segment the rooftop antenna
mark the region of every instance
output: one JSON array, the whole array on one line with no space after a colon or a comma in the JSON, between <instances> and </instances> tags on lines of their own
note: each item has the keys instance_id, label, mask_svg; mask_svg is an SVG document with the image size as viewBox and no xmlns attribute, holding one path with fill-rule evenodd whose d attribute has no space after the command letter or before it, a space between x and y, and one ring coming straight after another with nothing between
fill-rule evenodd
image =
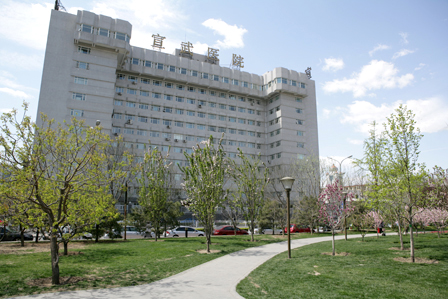
<instances>
[{"instance_id":1,"label":"rooftop antenna","mask_svg":"<svg viewBox=\"0 0 448 299\"><path fill-rule=\"evenodd\" d=\"M59 10L57 11L61 10L67 12L67 10L65 8L62 4L60 0L55 0L55 3L54 10Z\"/></svg>"}]
</instances>

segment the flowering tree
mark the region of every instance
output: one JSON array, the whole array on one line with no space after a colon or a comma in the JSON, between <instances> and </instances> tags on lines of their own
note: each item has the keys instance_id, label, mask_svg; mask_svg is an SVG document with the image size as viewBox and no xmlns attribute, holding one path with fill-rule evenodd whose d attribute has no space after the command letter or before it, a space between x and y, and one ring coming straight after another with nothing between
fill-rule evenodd
<instances>
[{"instance_id":1,"label":"flowering tree","mask_svg":"<svg viewBox=\"0 0 448 299\"><path fill-rule=\"evenodd\" d=\"M383 218L379 213L375 211L372 211L367 214L372 220L372 224L374 225L375 229L377 232L377 238L379 237L378 234L378 230L383 222Z\"/></svg>"},{"instance_id":2,"label":"flowering tree","mask_svg":"<svg viewBox=\"0 0 448 299\"><path fill-rule=\"evenodd\" d=\"M364 241L364 237L367 233L368 232L368 228L370 228L374 225L374 221L372 216L368 209L367 204L364 200L360 200L353 203L353 211L350 216L350 219L353 226L357 228L357 230L361 233L362 239L362 241Z\"/></svg>"},{"instance_id":3,"label":"flowering tree","mask_svg":"<svg viewBox=\"0 0 448 299\"><path fill-rule=\"evenodd\" d=\"M324 188L319 197L319 204L320 206L319 217L323 223L327 226L331 228L332 234L332 255L335 255L335 242L334 237L335 233L335 229L339 228L344 218L349 212L353 211L353 207L350 207L350 202L354 197L352 193L348 193L346 197L346 206L344 209L344 195L337 179L333 184L329 184Z\"/></svg>"},{"instance_id":4,"label":"flowering tree","mask_svg":"<svg viewBox=\"0 0 448 299\"><path fill-rule=\"evenodd\" d=\"M446 227L448 223L448 211L444 209L440 208L434 208L432 209L425 209L425 212L423 213L424 219L425 217L425 222L434 224L436 227L438 232L438 236L440 239L440 233L443 227Z\"/></svg>"},{"instance_id":5,"label":"flowering tree","mask_svg":"<svg viewBox=\"0 0 448 299\"><path fill-rule=\"evenodd\" d=\"M216 146L213 143L213 138L211 135L209 140L202 142L193 148L193 152L190 154L185 153L189 166L179 167L185 175L185 180L182 186L188 197L187 199L182 201L182 204L190 209L204 226L207 246L207 252L210 252L211 236L213 229L214 219L216 208L220 206L226 198L227 194L223 187L226 175L228 171L227 164L221 138Z\"/></svg>"}]
</instances>

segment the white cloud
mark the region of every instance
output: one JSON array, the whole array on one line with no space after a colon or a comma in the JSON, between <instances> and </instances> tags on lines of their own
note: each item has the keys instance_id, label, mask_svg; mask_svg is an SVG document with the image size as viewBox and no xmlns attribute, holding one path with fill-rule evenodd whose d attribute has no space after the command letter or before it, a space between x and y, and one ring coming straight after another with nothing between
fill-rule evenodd
<instances>
[{"instance_id":1,"label":"white cloud","mask_svg":"<svg viewBox=\"0 0 448 299\"><path fill-rule=\"evenodd\" d=\"M342 112L343 116L340 122L351 124L356 128L356 131L367 133L371 128L370 124L374 121L380 124L379 129L383 127L380 125L386 122L386 117L390 116L401 103L407 105L407 108L413 111L417 125L423 133L432 133L444 130L447 130L446 121L446 117L448 114L448 106L441 98L435 97L415 100L409 100L405 102L397 101L391 104L382 104L377 106L367 101L356 101L349 105L345 111L347 112ZM340 108L339 111L343 111L345 110Z\"/></svg>"},{"instance_id":2,"label":"white cloud","mask_svg":"<svg viewBox=\"0 0 448 299\"><path fill-rule=\"evenodd\" d=\"M389 46L381 44L378 44L373 50L369 51L369 56L372 56L375 52L388 49L390 48Z\"/></svg>"},{"instance_id":3,"label":"white cloud","mask_svg":"<svg viewBox=\"0 0 448 299\"><path fill-rule=\"evenodd\" d=\"M364 141L364 140L355 139L347 138L347 141L352 144L357 145L362 145Z\"/></svg>"},{"instance_id":4,"label":"white cloud","mask_svg":"<svg viewBox=\"0 0 448 299\"><path fill-rule=\"evenodd\" d=\"M10 89L12 88L1 87L0 90L0 92L2 92L10 95L14 97L18 97L24 99L28 99L32 97L28 95L24 92L19 90Z\"/></svg>"},{"instance_id":5,"label":"white cloud","mask_svg":"<svg viewBox=\"0 0 448 299\"><path fill-rule=\"evenodd\" d=\"M224 41L218 40L215 47L224 49L229 48L243 48L244 46L243 35L248 31L242 27L238 27L237 25L230 25L220 19L208 19L201 24L210 29L214 30L214 33L220 35L224 36Z\"/></svg>"},{"instance_id":6,"label":"white cloud","mask_svg":"<svg viewBox=\"0 0 448 299\"><path fill-rule=\"evenodd\" d=\"M24 46L36 49L43 50L45 49L49 23L51 9L54 5L54 3L49 2L41 4L36 4L20 3L15 1L7 0L0 3L0 35L7 39L14 41Z\"/></svg>"},{"instance_id":7,"label":"white cloud","mask_svg":"<svg viewBox=\"0 0 448 299\"><path fill-rule=\"evenodd\" d=\"M335 80L324 83L324 91L329 93L342 92L352 92L355 98L365 96L369 90L375 90L385 88L385 89L402 88L410 84L415 77L409 73L402 76L397 76L398 70L395 68L393 63L389 63L384 61L373 60L368 65L364 65L359 73L354 73L350 79L345 78L341 80Z\"/></svg>"},{"instance_id":8,"label":"white cloud","mask_svg":"<svg viewBox=\"0 0 448 299\"><path fill-rule=\"evenodd\" d=\"M327 71L331 71L335 72L336 71L344 68L344 63L342 59L331 58L325 59L325 64L322 70Z\"/></svg>"},{"instance_id":9,"label":"white cloud","mask_svg":"<svg viewBox=\"0 0 448 299\"><path fill-rule=\"evenodd\" d=\"M415 70L419 70L423 68L423 67L427 65L423 63L420 63L419 66L414 69Z\"/></svg>"},{"instance_id":10,"label":"white cloud","mask_svg":"<svg viewBox=\"0 0 448 299\"><path fill-rule=\"evenodd\" d=\"M331 114L331 110L327 109L323 109L323 115L325 118L329 118L330 114Z\"/></svg>"},{"instance_id":11,"label":"white cloud","mask_svg":"<svg viewBox=\"0 0 448 299\"><path fill-rule=\"evenodd\" d=\"M28 70L32 70L41 69L43 64L44 57L42 52L42 55L33 54L25 55L20 53L12 52L4 50L0 50L0 65L13 68L18 68Z\"/></svg>"},{"instance_id":12,"label":"white cloud","mask_svg":"<svg viewBox=\"0 0 448 299\"><path fill-rule=\"evenodd\" d=\"M194 53L203 54L205 54L206 56L209 46L210 45L203 43L197 42L195 43L194 44Z\"/></svg>"},{"instance_id":13,"label":"white cloud","mask_svg":"<svg viewBox=\"0 0 448 299\"><path fill-rule=\"evenodd\" d=\"M408 38L408 33L403 32L398 34L401 36L401 39L402 37L401 42L404 44L408 44L409 42L407 38Z\"/></svg>"},{"instance_id":14,"label":"white cloud","mask_svg":"<svg viewBox=\"0 0 448 299\"><path fill-rule=\"evenodd\" d=\"M29 87L16 83L16 79L12 74L5 71L0 71L0 91L8 94L15 97L20 97L24 99L29 99L34 97L30 94L37 94L38 90L34 88Z\"/></svg>"},{"instance_id":15,"label":"white cloud","mask_svg":"<svg viewBox=\"0 0 448 299\"><path fill-rule=\"evenodd\" d=\"M414 50L404 49L403 49L398 52L397 52L393 55L392 59L395 59L415 52Z\"/></svg>"}]
</instances>

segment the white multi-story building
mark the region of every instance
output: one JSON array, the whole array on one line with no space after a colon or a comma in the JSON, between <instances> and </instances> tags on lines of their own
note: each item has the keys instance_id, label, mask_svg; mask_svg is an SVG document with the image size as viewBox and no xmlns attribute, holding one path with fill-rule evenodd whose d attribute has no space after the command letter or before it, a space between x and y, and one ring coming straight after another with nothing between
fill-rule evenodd
<instances>
[{"instance_id":1,"label":"white multi-story building","mask_svg":"<svg viewBox=\"0 0 448 299\"><path fill-rule=\"evenodd\" d=\"M184 164L184 152L189 152L196 143L206 139L211 135L218 139L225 132L224 148L231 158L236 156L237 148L241 148L247 154L260 155L270 168L290 163L294 159L301 159L308 155L318 156L318 144L315 84L306 74L280 67L261 75L252 74L236 69L219 66L219 62L211 60L206 56L193 53L189 55L177 50L172 54L131 46L132 26L129 22L81 10L75 15L59 11L52 11L48 36L38 109L38 113L42 112L59 122L75 117L84 119L87 125L94 126L99 119L104 130L113 136L122 135L128 146L142 152L150 144L165 151L171 146L170 156L176 163ZM180 171L174 178L181 181Z\"/></svg>"}]
</instances>

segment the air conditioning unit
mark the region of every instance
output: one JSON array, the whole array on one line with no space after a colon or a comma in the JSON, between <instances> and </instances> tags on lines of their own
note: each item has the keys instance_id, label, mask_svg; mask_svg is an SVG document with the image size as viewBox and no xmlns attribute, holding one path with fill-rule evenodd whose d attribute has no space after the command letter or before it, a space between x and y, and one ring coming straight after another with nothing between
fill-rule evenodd
<instances>
[{"instance_id":1,"label":"air conditioning unit","mask_svg":"<svg viewBox=\"0 0 448 299\"><path fill-rule=\"evenodd\" d=\"M138 83L134 81L133 82L132 80L132 84L135 85Z\"/></svg>"},{"instance_id":2,"label":"air conditioning unit","mask_svg":"<svg viewBox=\"0 0 448 299\"><path fill-rule=\"evenodd\" d=\"M121 96L123 94L120 92L116 93Z\"/></svg>"},{"instance_id":3,"label":"air conditioning unit","mask_svg":"<svg viewBox=\"0 0 448 299\"><path fill-rule=\"evenodd\" d=\"M183 139L183 143L186 143L188 141L184 140Z\"/></svg>"},{"instance_id":4,"label":"air conditioning unit","mask_svg":"<svg viewBox=\"0 0 448 299\"><path fill-rule=\"evenodd\" d=\"M255 105L253 104L255 103L251 103L251 106Z\"/></svg>"},{"instance_id":5,"label":"air conditioning unit","mask_svg":"<svg viewBox=\"0 0 448 299\"><path fill-rule=\"evenodd\" d=\"M178 142L178 139L174 139L175 142Z\"/></svg>"},{"instance_id":6,"label":"air conditioning unit","mask_svg":"<svg viewBox=\"0 0 448 299\"><path fill-rule=\"evenodd\" d=\"M112 135L117 136L118 136L118 133L115 133Z\"/></svg>"},{"instance_id":7,"label":"air conditioning unit","mask_svg":"<svg viewBox=\"0 0 448 299\"><path fill-rule=\"evenodd\" d=\"M171 126L167 125L167 129L170 129L170 127Z\"/></svg>"},{"instance_id":8,"label":"air conditioning unit","mask_svg":"<svg viewBox=\"0 0 448 299\"><path fill-rule=\"evenodd\" d=\"M198 108L202 108L202 105L200 104L199 103Z\"/></svg>"},{"instance_id":9,"label":"air conditioning unit","mask_svg":"<svg viewBox=\"0 0 448 299\"><path fill-rule=\"evenodd\" d=\"M163 109L163 112L166 112L166 109Z\"/></svg>"},{"instance_id":10,"label":"air conditioning unit","mask_svg":"<svg viewBox=\"0 0 448 299\"><path fill-rule=\"evenodd\" d=\"M165 138L166 141L170 141L170 138Z\"/></svg>"}]
</instances>

